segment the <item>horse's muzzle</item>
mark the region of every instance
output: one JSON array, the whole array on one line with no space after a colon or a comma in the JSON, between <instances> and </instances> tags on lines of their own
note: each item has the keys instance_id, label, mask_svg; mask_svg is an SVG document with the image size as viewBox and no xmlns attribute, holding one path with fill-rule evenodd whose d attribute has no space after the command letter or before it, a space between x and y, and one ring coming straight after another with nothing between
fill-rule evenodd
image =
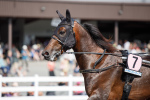
<instances>
[{"instance_id":1,"label":"horse's muzzle","mask_svg":"<svg viewBox=\"0 0 150 100\"><path fill-rule=\"evenodd\" d=\"M43 55L45 59L48 60L49 60L50 57L49 52L45 51L43 51L42 53L42 57Z\"/></svg>"},{"instance_id":2,"label":"horse's muzzle","mask_svg":"<svg viewBox=\"0 0 150 100\"><path fill-rule=\"evenodd\" d=\"M52 61L56 61L57 59L61 54L61 52L56 52L51 55L48 53L50 52L44 51L42 53L43 57L44 55L45 60Z\"/></svg>"}]
</instances>

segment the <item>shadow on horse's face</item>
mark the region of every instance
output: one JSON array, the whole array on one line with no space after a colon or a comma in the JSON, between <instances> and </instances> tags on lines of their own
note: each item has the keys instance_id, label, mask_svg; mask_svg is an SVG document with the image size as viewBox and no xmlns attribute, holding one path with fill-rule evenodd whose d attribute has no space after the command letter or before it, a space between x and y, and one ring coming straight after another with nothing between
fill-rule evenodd
<instances>
[{"instance_id":1,"label":"shadow on horse's face","mask_svg":"<svg viewBox=\"0 0 150 100\"><path fill-rule=\"evenodd\" d=\"M60 43L56 40L55 39L51 39L49 43L45 48L42 53L42 54L46 60L52 61L56 61L57 59L61 54L61 47L62 47ZM56 38L58 37L53 36Z\"/></svg>"}]
</instances>

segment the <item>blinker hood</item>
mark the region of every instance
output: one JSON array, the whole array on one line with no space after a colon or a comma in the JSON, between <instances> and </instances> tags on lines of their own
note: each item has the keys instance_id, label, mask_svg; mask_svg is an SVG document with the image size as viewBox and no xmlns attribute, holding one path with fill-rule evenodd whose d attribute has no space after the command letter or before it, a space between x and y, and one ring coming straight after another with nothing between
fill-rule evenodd
<instances>
[{"instance_id":1,"label":"blinker hood","mask_svg":"<svg viewBox=\"0 0 150 100\"><path fill-rule=\"evenodd\" d=\"M53 36L54 34L59 40L60 41L61 41L62 46L65 51L69 49L73 48L76 42L75 37L75 33L73 31L74 20L73 19L69 22L65 19L62 20L62 21L58 26L54 32ZM66 34L63 36L61 36L58 32L58 30L62 27L64 27L66 30Z\"/></svg>"}]
</instances>

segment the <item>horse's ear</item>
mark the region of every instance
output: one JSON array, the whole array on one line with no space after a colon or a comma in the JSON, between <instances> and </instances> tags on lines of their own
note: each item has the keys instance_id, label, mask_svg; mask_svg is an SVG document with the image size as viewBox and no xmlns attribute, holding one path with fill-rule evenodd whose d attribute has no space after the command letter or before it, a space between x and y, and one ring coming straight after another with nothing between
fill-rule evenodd
<instances>
[{"instance_id":1,"label":"horse's ear","mask_svg":"<svg viewBox=\"0 0 150 100\"><path fill-rule=\"evenodd\" d=\"M61 20L65 19L63 15L57 10L56 11L58 15Z\"/></svg>"},{"instance_id":2,"label":"horse's ear","mask_svg":"<svg viewBox=\"0 0 150 100\"><path fill-rule=\"evenodd\" d=\"M67 8L66 13L66 18L67 22L71 22L71 17L70 12Z\"/></svg>"}]
</instances>

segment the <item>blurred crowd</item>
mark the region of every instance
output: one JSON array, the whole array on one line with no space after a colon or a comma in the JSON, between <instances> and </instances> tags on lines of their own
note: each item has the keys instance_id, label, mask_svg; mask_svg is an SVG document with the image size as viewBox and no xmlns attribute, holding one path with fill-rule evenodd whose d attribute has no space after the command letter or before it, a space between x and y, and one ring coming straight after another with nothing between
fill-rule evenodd
<instances>
[{"instance_id":1,"label":"blurred crowd","mask_svg":"<svg viewBox=\"0 0 150 100\"><path fill-rule=\"evenodd\" d=\"M16 47L17 46L13 45L11 50L8 50L8 45L4 45L2 42L0 45L0 74L4 76L2 77L13 76L20 76L18 77L26 76L30 70L29 69L28 61L39 61L44 60L41 54L44 48L42 44L35 44L31 46L23 45L21 49L16 48ZM67 54L63 54L58 61L55 62L47 61L47 69L50 77L51 76L68 76L69 74L73 74L74 76L78 76L82 75L79 72L79 66L77 63L74 55ZM121 40L120 39L118 45L115 44L117 43L112 43L114 47L115 47L120 50L128 50L130 54L131 53L150 53L150 40L149 43L138 41L140 40L136 40L133 42L129 42L131 41L125 40L124 42ZM2 96L17 96L20 94L11 92L8 93L6 92L2 93ZM73 94L76 95L85 95L85 92L83 91L74 91ZM65 82L58 82L60 83L55 83L60 86L64 86L69 85ZM55 95L55 92L53 91L48 91L44 94L49 95ZM79 86L83 85L83 83L79 82L74 83L75 86ZM27 92L27 96L33 96L34 94L34 92L29 92L31 91ZM5 87L9 85L7 83L3 83L2 86ZM14 83L10 86L18 86L18 83ZM42 94L43 96L43 92L39 92L40 97ZM33 83L30 85L32 86L35 84ZM73 51L71 50L70 50L71 52Z\"/></svg>"},{"instance_id":2,"label":"blurred crowd","mask_svg":"<svg viewBox=\"0 0 150 100\"><path fill-rule=\"evenodd\" d=\"M120 50L128 50L129 53L150 53L150 40L149 43L143 42L142 42L139 40L135 40L132 42L131 42L127 40L124 41L124 42L121 40L120 39L118 45L115 44L117 43L113 43L113 46Z\"/></svg>"},{"instance_id":3,"label":"blurred crowd","mask_svg":"<svg viewBox=\"0 0 150 100\"><path fill-rule=\"evenodd\" d=\"M41 53L43 49L40 44L35 44L31 46L33 47L26 46L28 45L23 45L20 51L15 45L13 45L11 50L8 50L8 45L6 44L5 46L2 42L0 45L0 74L5 74L6 77L7 75L14 76L25 76L26 74L29 70L28 61L34 60L32 61L38 61L43 59Z\"/></svg>"}]
</instances>

